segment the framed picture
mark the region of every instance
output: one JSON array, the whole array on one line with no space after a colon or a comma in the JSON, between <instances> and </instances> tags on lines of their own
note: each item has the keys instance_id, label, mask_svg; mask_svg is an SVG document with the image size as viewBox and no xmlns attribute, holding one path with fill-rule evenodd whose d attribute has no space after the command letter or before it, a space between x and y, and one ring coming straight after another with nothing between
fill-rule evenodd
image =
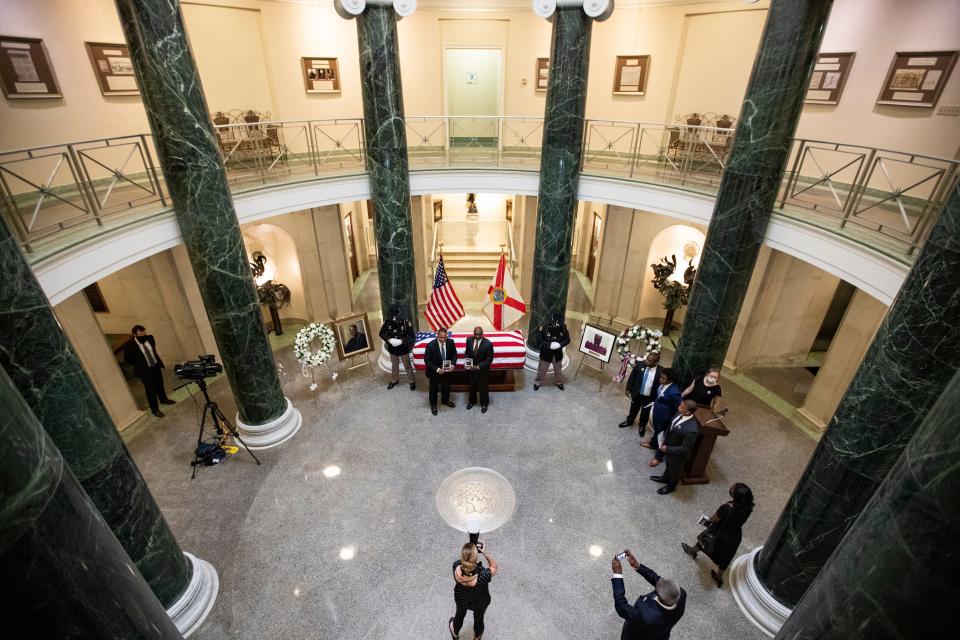
<instances>
[{"instance_id":1,"label":"framed picture","mask_svg":"<svg viewBox=\"0 0 960 640\"><path fill-rule=\"evenodd\" d=\"M443 213L443 204L442 200L433 200L433 218L434 222L441 221Z\"/></svg>"},{"instance_id":2,"label":"framed picture","mask_svg":"<svg viewBox=\"0 0 960 640\"><path fill-rule=\"evenodd\" d=\"M338 354L341 360L373 351L373 346L369 338L370 332L367 313L353 315L338 319L333 322Z\"/></svg>"},{"instance_id":3,"label":"framed picture","mask_svg":"<svg viewBox=\"0 0 960 640\"><path fill-rule=\"evenodd\" d=\"M644 96L645 92L649 68L650 55L634 55L632 56L617 56L616 61L613 94L618 95L625 95Z\"/></svg>"},{"instance_id":4,"label":"framed picture","mask_svg":"<svg viewBox=\"0 0 960 640\"><path fill-rule=\"evenodd\" d=\"M936 51L932 52L896 52L876 104L931 108L935 106L957 60L958 51Z\"/></svg>"},{"instance_id":5,"label":"framed picture","mask_svg":"<svg viewBox=\"0 0 960 640\"><path fill-rule=\"evenodd\" d=\"M7 36L0 36L0 78L6 98L14 99L41 99L62 97L51 63L42 39Z\"/></svg>"},{"instance_id":6,"label":"framed picture","mask_svg":"<svg viewBox=\"0 0 960 640\"><path fill-rule=\"evenodd\" d=\"M549 62L549 58L537 58L535 80L535 90L539 92L546 92L548 84Z\"/></svg>"},{"instance_id":7,"label":"framed picture","mask_svg":"<svg viewBox=\"0 0 960 640\"><path fill-rule=\"evenodd\" d=\"M609 363L614 350L617 334L612 333L603 328L589 324L585 324L581 336L579 348L581 353L599 360L605 363Z\"/></svg>"},{"instance_id":8,"label":"framed picture","mask_svg":"<svg viewBox=\"0 0 960 640\"><path fill-rule=\"evenodd\" d=\"M306 93L339 93L341 89L337 58L302 57L301 62L301 69L304 81Z\"/></svg>"},{"instance_id":9,"label":"framed picture","mask_svg":"<svg viewBox=\"0 0 960 640\"><path fill-rule=\"evenodd\" d=\"M139 95L139 90L134 76L134 72L127 44L114 44L86 42L87 51L101 92L103 96L128 95Z\"/></svg>"},{"instance_id":10,"label":"framed picture","mask_svg":"<svg viewBox=\"0 0 960 640\"><path fill-rule=\"evenodd\" d=\"M819 53L817 57L805 100L808 103L834 105L838 104L853 63L855 54L851 52L845 53Z\"/></svg>"}]
</instances>

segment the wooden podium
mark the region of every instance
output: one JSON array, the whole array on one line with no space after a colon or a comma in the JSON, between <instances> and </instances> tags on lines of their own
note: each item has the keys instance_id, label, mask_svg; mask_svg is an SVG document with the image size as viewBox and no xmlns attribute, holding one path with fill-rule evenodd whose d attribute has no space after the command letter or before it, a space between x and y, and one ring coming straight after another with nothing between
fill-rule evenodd
<instances>
[{"instance_id":1,"label":"wooden podium","mask_svg":"<svg viewBox=\"0 0 960 640\"><path fill-rule=\"evenodd\" d=\"M683 465L683 472L681 478L682 483L687 485L710 483L705 471L706 467L718 436L727 436L729 431L721 420L709 408L699 407L694 414L699 424L699 434L693 447L691 454Z\"/></svg>"}]
</instances>

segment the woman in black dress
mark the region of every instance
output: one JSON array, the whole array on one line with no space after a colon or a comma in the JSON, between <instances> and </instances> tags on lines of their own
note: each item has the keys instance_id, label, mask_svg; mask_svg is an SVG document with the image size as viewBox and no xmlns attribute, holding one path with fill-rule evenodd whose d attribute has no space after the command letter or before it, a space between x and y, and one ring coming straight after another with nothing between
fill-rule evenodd
<instances>
[{"instance_id":1,"label":"woman in black dress","mask_svg":"<svg viewBox=\"0 0 960 640\"><path fill-rule=\"evenodd\" d=\"M742 538L742 527L752 512L754 505L752 492L748 486L742 483L735 483L730 488L731 501L724 504L709 518L706 531L700 534L694 547L681 543L684 552L696 559L698 551L703 551L718 567L719 571L711 570L711 574L719 589L723 584L723 574L734 557ZM712 549L705 549L701 543L705 534L711 534L715 540Z\"/></svg>"},{"instance_id":2,"label":"woman in black dress","mask_svg":"<svg viewBox=\"0 0 960 640\"><path fill-rule=\"evenodd\" d=\"M695 400L700 406L709 408L716 413L722 408L720 404L721 391L721 387L719 383L720 369L716 366L710 366L704 375L697 377L682 393L682 398L689 398Z\"/></svg>"},{"instance_id":3,"label":"woman in black dress","mask_svg":"<svg viewBox=\"0 0 960 640\"><path fill-rule=\"evenodd\" d=\"M448 629L453 639L457 640L467 611L471 609L474 613L474 639L480 640L484 629L484 614L491 600L488 588L488 584L497 571L497 563L483 547L483 543L479 543L482 551L478 551L478 546L471 542L464 545L461 552L461 558L453 563L453 576L456 583L454 590L454 597L456 605L456 615L448 620ZM489 567L484 567L478 559L481 553L488 562Z\"/></svg>"}]
</instances>

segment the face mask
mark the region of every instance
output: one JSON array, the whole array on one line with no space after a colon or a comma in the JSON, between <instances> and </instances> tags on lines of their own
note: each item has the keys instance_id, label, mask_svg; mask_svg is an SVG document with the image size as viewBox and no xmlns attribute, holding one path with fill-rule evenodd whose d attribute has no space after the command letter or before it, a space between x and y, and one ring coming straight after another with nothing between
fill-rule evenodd
<instances>
[{"instance_id":1,"label":"face mask","mask_svg":"<svg viewBox=\"0 0 960 640\"><path fill-rule=\"evenodd\" d=\"M705 381L709 384L714 384L717 382L718 378L715 376L707 376Z\"/></svg>"},{"instance_id":2,"label":"face mask","mask_svg":"<svg viewBox=\"0 0 960 640\"><path fill-rule=\"evenodd\" d=\"M136 338L139 343L143 344L147 342L147 336L137 336Z\"/></svg>"}]
</instances>

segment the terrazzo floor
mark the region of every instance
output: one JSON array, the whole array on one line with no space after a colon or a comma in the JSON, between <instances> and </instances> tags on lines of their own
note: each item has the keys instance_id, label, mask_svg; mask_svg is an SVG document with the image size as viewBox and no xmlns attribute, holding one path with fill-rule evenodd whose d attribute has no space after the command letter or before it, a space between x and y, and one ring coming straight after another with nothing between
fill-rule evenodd
<instances>
[{"instance_id":1,"label":"terrazzo floor","mask_svg":"<svg viewBox=\"0 0 960 640\"><path fill-rule=\"evenodd\" d=\"M811 453L815 443L767 406L729 382L724 385L731 435L718 443L708 470L710 485L682 486L671 496L659 496L635 429L617 429L629 404L621 390L598 390L598 378L583 373L562 392L550 385L533 392L531 374L519 373L517 393L494 393L488 414L465 410L464 394L453 395L458 406L430 416L422 375L414 393L402 385L387 392L385 373L375 370L376 383L361 368L342 390L329 376L321 377L315 397L298 371L289 345L276 352L285 392L304 415L304 426L290 442L259 453L260 467L243 451L216 467L200 468L194 481L189 476L200 405L184 399L127 443L183 549L209 560L220 574L220 594L210 617L192 637L196 640L327 639L446 639L445 621L453 614L451 565L466 537L439 519L433 495L442 478L463 467L484 466L505 475L518 498L514 516L501 528L482 535L501 568L492 585L485 640L587 640L619 637L621 621L614 612L609 578L611 557L626 546L661 575L673 578L688 592L687 612L671 636L676 639L764 639L740 613L727 586L718 590L710 580L708 560L692 561L680 551L679 541L693 541L698 517L724 503L730 483L743 480L754 489L758 506L745 528L741 554L764 542ZM219 379L210 390L228 417L236 414L227 383ZM651 588L638 576L628 572L625 585L631 601ZM473 638L470 615L460 638ZM336 465L340 474L329 478L323 470ZM590 554L592 545L603 549L598 558Z\"/></svg>"}]
</instances>

